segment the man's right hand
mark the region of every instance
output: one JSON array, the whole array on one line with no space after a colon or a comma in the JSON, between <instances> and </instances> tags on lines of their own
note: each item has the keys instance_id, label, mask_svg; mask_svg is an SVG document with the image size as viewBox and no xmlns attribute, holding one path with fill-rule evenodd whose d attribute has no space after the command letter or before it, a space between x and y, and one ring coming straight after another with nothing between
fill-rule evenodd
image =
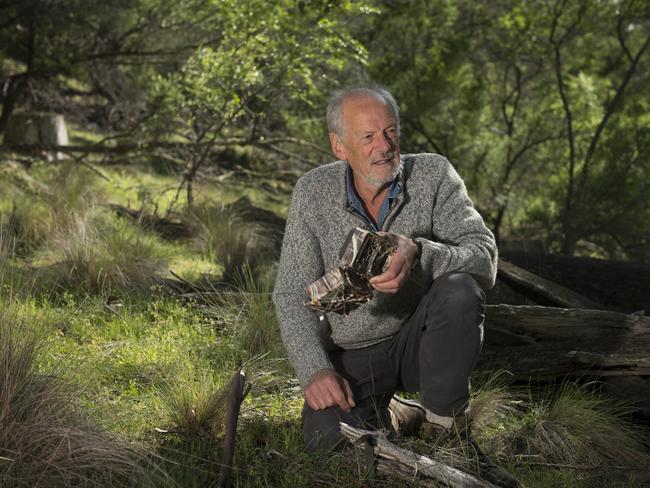
<instances>
[{"instance_id":1,"label":"man's right hand","mask_svg":"<svg viewBox=\"0 0 650 488\"><path fill-rule=\"evenodd\" d=\"M332 369L323 369L315 373L310 379L304 391L305 400L310 408L314 410L320 410L334 406L338 406L343 410L348 412L356 406L349 383Z\"/></svg>"}]
</instances>

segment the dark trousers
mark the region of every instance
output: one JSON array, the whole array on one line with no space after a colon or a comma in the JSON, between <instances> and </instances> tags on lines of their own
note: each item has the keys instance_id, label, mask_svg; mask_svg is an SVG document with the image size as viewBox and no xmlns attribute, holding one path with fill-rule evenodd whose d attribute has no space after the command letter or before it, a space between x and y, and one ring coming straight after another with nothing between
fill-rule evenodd
<instances>
[{"instance_id":1,"label":"dark trousers","mask_svg":"<svg viewBox=\"0 0 650 488\"><path fill-rule=\"evenodd\" d=\"M305 403L302 414L302 425L307 451L336 448L344 446L344 439L339 429L339 421L357 427L391 429L387 407L393 394L397 391L419 392L424 406L436 415L453 416L463 412L469 403L469 377L474 368L482 346L485 294L470 275L465 273L449 273L438 278L421 300L415 311L403 325L398 333L390 339L369 347L355 350L339 350L329 353L335 370L350 383L356 405L349 413L335 407L315 411Z\"/></svg>"}]
</instances>

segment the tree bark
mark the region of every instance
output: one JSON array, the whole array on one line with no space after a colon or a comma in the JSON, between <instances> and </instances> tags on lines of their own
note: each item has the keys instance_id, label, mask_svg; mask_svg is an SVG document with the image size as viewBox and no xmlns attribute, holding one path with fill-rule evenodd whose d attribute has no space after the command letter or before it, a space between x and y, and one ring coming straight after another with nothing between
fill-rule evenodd
<instances>
[{"instance_id":1,"label":"tree bark","mask_svg":"<svg viewBox=\"0 0 650 488\"><path fill-rule=\"evenodd\" d=\"M498 265L498 274L499 278L504 278L507 282L511 282L545 298L557 305L561 307L572 308L595 309L605 309L606 307L570 289L564 287L534 274L507 261L500 259Z\"/></svg>"},{"instance_id":2,"label":"tree bark","mask_svg":"<svg viewBox=\"0 0 650 488\"><path fill-rule=\"evenodd\" d=\"M434 480L445 486L471 488L489 488L493 485L474 476L441 462L400 447L390 442L378 432L355 428L341 421L340 426L342 434L352 443L368 442L372 446L375 455L379 457L379 463L396 462L410 472L410 479L418 474Z\"/></svg>"},{"instance_id":3,"label":"tree bark","mask_svg":"<svg viewBox=\"0 0 650 488\"><path fill-rule=\"evenodd\" d=\"M637 376L650 374L650 317L598 310L567 309L536 306L486 305L485 342L477 369L490 370L509 370L517 380L533 377L550 377L564 375L619 376Z\"/></svg>"}]
</instances>

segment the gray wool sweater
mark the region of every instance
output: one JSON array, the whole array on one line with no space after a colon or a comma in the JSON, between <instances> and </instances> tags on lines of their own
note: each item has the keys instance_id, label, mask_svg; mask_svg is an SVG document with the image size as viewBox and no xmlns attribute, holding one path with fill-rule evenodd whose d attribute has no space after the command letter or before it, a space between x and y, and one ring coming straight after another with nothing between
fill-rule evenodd
<instances>
[{"instance_id":1,"label":"gray wool sweater","mask_svg":"<svg viewBox=\"0 0 650 488\"><path fill-rule=\"evenodd\" d=\"M299 179L295 187L289 211L277 278L273 294L283 342L303 388L315 372L332 366L327 352L336 349L354 349L376 344L393 336L413 311L434 280L446 272L457 271L470 273L484 289L493 287L496 275L497 251L493 235L486 227L467 194L463 181L446 158L435 154L401 155L402 167L399 175L401 191L393 202L381 230L418 239L422 245L422 255L408 282L394 295L376 292L374 299L345 316L330 313L321 321L317 312L302 305L308 298L306 287L338 264L338 253L349 231L356 227L370 228L368 223L348 206L345 182L346 162L339 161L313 169Z\"/></svg>"}]
</instances>

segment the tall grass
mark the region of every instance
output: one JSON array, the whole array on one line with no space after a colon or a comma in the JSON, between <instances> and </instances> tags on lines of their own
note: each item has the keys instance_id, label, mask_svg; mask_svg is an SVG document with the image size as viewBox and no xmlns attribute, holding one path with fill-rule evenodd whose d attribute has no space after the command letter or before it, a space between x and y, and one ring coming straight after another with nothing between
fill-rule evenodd
<instances>
[{"instance_id":1,"label":"tall grass","mask_svg":"<svg viewBox=\"0 0 650 488\"><path fill-rule=\"evenodd\" d=\"M76 166L71 163L66 163L50 170L44 179L42 190L34 195L21 194L21 198L14 198L13 208L10 218L13 224L13 233L16 238L16 247L20 254L28 255L40 248L52 235L53 231L67 225L70 219L80 215L84 215L93 208L103 197L94 185L95 179L94 175L84 168Z\"/></svg>"},{"instance_id":2,"label":"tall grass","mask_svg":"<svg viewBox=\"0 0 650 488\"><path fill-rule=\"evenodd\" d=\"M55 376L39 373L34 365L39 346L39 337L9 309L0 303L0 485L4 487L125 486L159 486L163 479L147 471L150 464L143 452L130 445L95 428L90 420L82 414L77 404L75 391Z\"/></svg>"},{"instance_id":3,"label":"tall grass","mask_svg":"<svg viewBox=\"0 0 650 488\"><path fill-rule=\"evenodd\" d=\"M246 222L241 213L232 207L222 205L203 206L195 208L189 218L199 230L197 240L200 251L206 259L218 262L223 266L222 280L231 284L247 265L252 271L257 269L259 265L268 260L265 255L270 245L268 234L261 225Z\"/></svg>"},{"instance_id":4,"label":"tall grass","mask_svg":"<svg viewBox=\"0 0 650 488\"><path fill-rule=\"evenodd\" d=\"M235 290L219 293L207 308L210 315L220 318L226 325L225 332L232 336L235 349L241 354L240 361L247 361L262 355L268 355L272 357L284 357L284 351L281 341L279 327L271 295L271 282L269 278L256 279L251 268L246 265L235 280Z\"/></svg>"},{"instance_id":5,"label":"tall grass","mask_svg":"<svg viewBox=\"0 0 650 488\"><path fill-rule=\"evenodd\" d=\"M628 408L602 394L595 384L582 385L575 382L564 382L557 387L539 392L532 391L512 393L513 389L498 381L490 383L476 394L475 406L471 408L477 413L473 424L481 440L502 458L532 459L538 462L565 465L588 466L599 466L605 464L641 464L649 462L650 458L643 443L644 435L630 423Z\"/></svg>"},{"instance_id":6,"label":"tall grass","mask_svg":"<svg viewBox=\"0 0 650 488\"><path fill-rule=\"evenodd\" d=\"M125 222L118 220L98 206L102 199L101 193L96 188L94 175L83 168L67 163L47 173L45 191L31 199L25 198L15 201L10 219L12 226L12 234L23 257L29 257L36 274L35 291L69 291L85 293L143 290L158 282L168 256L164 246L153 236L142 232Z\"/></svg>"},{"instance_id":7,"label":"tall grass","mask_svg":"<svg viewBox=\"0 0 650 488\"><path fill-rule=\"evenodd\" d=\"M97 214L74 215L59 228L54 230L51 237L37 256L41 269L38 276L41 288L72 290L82 292L95 292L144 290L159 282L168 254L155 236L144 233L128 223Z\"/></svg>"},{"instance_id":8,"label":"tall grass","mask_svg":"<svg viewBox=\"0 0 650 488\"><path fill-rule=\"evenodd\" d=\"M30 287L30 283L29 274L26 270L26 266L16 259L17 253L17 239L15 233L15 224L12 220L6 221L0 220L0 297L7 297L10 299L19 292Z\"/></svg>"}]
</instances>

